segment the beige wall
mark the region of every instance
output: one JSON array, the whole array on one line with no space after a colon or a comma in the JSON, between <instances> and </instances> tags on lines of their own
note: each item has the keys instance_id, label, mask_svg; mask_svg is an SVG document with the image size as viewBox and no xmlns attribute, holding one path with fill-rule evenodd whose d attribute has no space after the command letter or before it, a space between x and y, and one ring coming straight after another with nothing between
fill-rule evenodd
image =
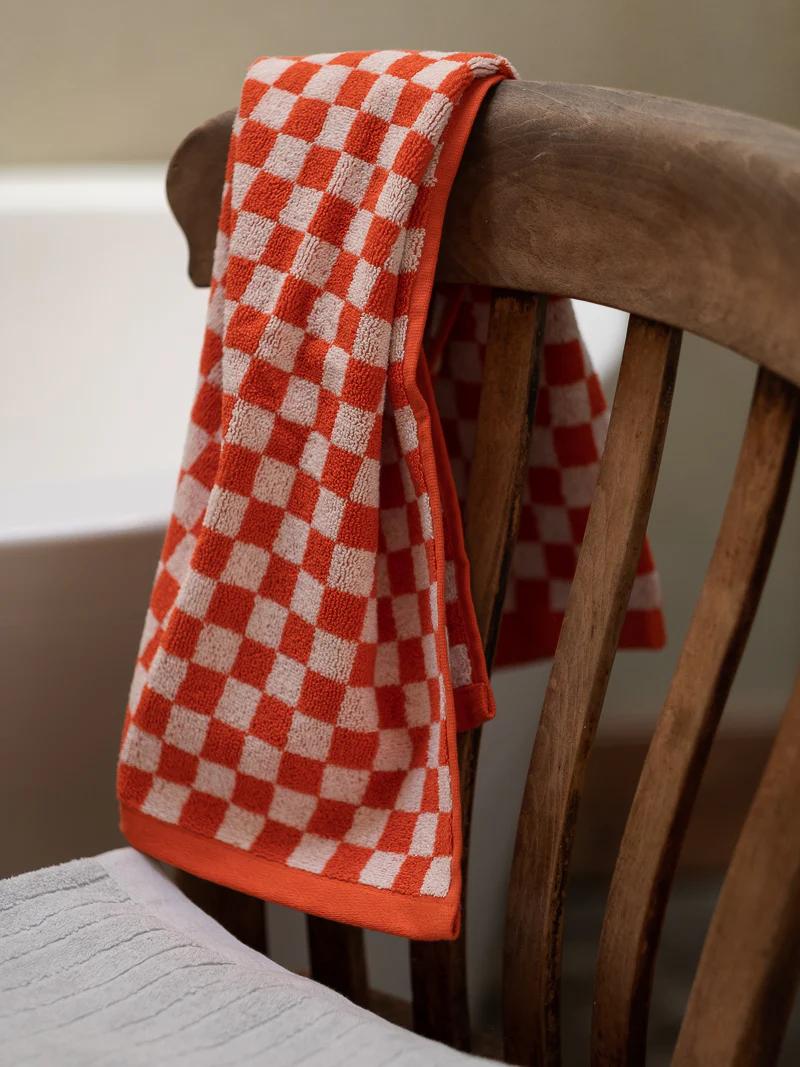
<instances>
[{"instance_id":1,"label":"beige wall","mask_svg":"<svg viewBox=\"0 0 800 1067\"><path fill-rule=\"evenodd\" d=\"M59 0L0 0L0 86L4 114L0 123L0 162L164 159L184 133L202 118L234 105L245 65L258 53L293 54L349 48L410 47L493 50L509 56L524 77L612 85L666 94L745 110L800 125L800 4L795 0L474 0L280 0L75 0L69 4Z\"/></svg>"}]
</instances>

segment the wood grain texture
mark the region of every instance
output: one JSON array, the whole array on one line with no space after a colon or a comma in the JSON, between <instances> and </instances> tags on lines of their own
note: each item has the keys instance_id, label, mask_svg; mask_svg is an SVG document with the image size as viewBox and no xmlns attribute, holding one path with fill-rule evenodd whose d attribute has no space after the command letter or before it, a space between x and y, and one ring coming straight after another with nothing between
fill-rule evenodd
<instances>
[{"instance_id":1,"label":"wood grain texture","mask_svg":"<svg viewBox=\"0 0 800 1067\"><path fill-rule=\"evenodd\" d=\"M314 916L307 915L307 931L311 977L362 1006L368 1006L369 994L364 936L363 929Z\"/></svg>"},{"instance_id":2,"label":"wood grain texture","mask_svg":"<svg viewBox=\"0 0 800 1067\"><path fill-rule=\"evenodd\" d=\"M268 954L268 943L265 906L262 900L211 882L176 868L175 883L187 897L204 912L213 918L237 939L262 954Z\"/></svg>"},{"instance_id":3,"label":"wood grain texture","mask_svg":"<svg viewBox=\"0 0 800 1067\"><path fill-rule=\"evenodd\" d=\"M546 1066L560 1062L560 977L564 895L574 827L586 766L643 542L664 441L681 337L677 330L631 316L605 450L542 710L524 791L511 874L507 912L504 969L504 1023L506 1055L509 1062Z\"/></svg>"},{"instance_id":4,"label":"wood grain texture","mask_svg":"<svg viewBox=\"0 0 800 1067\"><path fill-rule=\"evenodd\" d=\"M546 311L546 298L498 291L493 294L475 448L465 511L465 541L471 569L471 591L489 670L492 661L505 591L506 578L518 527L521 489L529 448ZM463 913L461 935L455 942L412 942L410 951L415 1031L463 1050L470 1049L471 1039L467 998L465 920ZM462 874L464 881L463 904L466 894L471 818L480 741L480 729L474 729L459 736L459 761L463 843Z\"/></svg>"},{"instance_id":5,"label":"wood grain texture","mask_svg":"<svg viewBox=\"0 0 800 1067\"><path fill-rule=\"evenodd\" d=\"M733 1067L769 1067L776 1062L800 977L800 751L800 675L777 734L770 758L744 825L709 928L672 1063L676 1067L705 1067L710 1064L724 1064Z\"/></svg>"},{"instance_id":6,"label":"wood grain texture","mask_svg":"<svg viewBox=\"0 0 800 1067\"><path fill-rule=\"evenodd\" d=\"M627 310L708 337L800 384L800 304L795 297L800 265L797 219L800 214L800 132L768 121L720 109L621 90L540 82L504 82L491 92L477 118L450 197L439 263L439 278L452 281L472 281L524 291L562 293ZM190 273L196 284L208 284L232 113L228 112L194 131L174 155L168 178L169 201L190 242Z\"/></svg>"},{"instance_id":7,"label":"wood grain texture","mask_svg":"<svg viewBox=\"0 0 800 1067\"><path fill-rule=\"evenodd\" d=\"M593 1026L593 1063L638 1064L644 1061L648 1006L656 951L675 866L713 737L749 633L782 519L797 451L800 405L800 390L764 370L760 371L736 470L712 559L644 765L625 830L611 886L599 952Z\"/></svg>"}]
</instances>

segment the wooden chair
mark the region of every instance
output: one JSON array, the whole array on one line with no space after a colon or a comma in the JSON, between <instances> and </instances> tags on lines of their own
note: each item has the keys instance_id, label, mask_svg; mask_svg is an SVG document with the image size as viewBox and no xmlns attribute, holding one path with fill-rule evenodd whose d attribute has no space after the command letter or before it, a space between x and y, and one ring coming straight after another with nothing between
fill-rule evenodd
<instances>
[{"instance_id":1,"label":"wooden chair","mask_svg":"<svg viewBox=\"0 0 800 1067\"><path fill-rule=\"evenodd\" d=\"M479 282L495 288L476 456L465 521L477 614L491 661L509 552L514 540L520 478L528 441L546 296L530 294L562 293L632 312L605 453L536 736L518 826L506 921L504 1024L505 1054L510 1063L558 1064L560 1057L560 972L565 888L573 833L590 751L648 518L667 426L682 329L719 343L760 366L731 491L715 549L639 782L616 864L599 948L592 1037L593 1064L642 1063L654 961L675 866L708 752L754 617L784 510L798 445L800 418L800 133L756 118L636 93L568 85L502 83L483 107L470 139L449 205L439 267L441 280ZM711 924L676 1050L675 1064L768 1064L776 1058L800 971L800 681L791 697L768 764L744 826ZM168 198L189 242L191 279L207 285L232 112L193 131L169 165ZM461 1049L469 1047L464 942L411 944L414 1027ZM361 931L310 917L308 925L312 974L363 1004L369 995ZM183 886L238 935L265 948L261 903L185 876ZM468 836L480 734L462 735L460 753L465 831Z\"/></svg>"}]
</instances>

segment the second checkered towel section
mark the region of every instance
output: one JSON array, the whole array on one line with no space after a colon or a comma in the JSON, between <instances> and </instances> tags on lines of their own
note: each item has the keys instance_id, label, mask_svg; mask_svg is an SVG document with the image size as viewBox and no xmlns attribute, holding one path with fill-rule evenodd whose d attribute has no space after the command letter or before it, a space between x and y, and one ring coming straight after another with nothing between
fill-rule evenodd
<instances>
[{"instance_id":1,"label":"second checkered towel section","mask_svg":"<svg viewBox=\"0 0 800 1067\"><path fill-rule=\"evenodd\" d=\"M384 51L258 59L247 72L230 145L200 372L174 505L150 601L125 720L118 778L122 831L142 851L220 884L325 917L420 939L453 939L460 929L461 843L456 733L493 717L494 706L471 601L460 511L471 461L489 316L488 291L433 285L446 200L477 109L490 86L515 74L505 59L485 54ZM550 300L530 462L496 663L521 663L553 653L595 482L606 422L604 397L577 334L569 301ZM658 647L664 640L656 576L647 550L639 566L622 644Z\"/></svg>"}]
</instances>

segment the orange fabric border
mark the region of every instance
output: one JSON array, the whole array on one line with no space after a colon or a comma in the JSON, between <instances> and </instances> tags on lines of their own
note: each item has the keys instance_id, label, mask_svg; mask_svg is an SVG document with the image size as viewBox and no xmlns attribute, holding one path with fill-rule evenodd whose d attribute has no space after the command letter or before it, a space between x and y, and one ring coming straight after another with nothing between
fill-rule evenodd
<instances>
[{"instance_id":1,"label":"orange fabric border","mask_svg":"<svg viewBox=\"0 0 800 1067\"><path fill-rule=\"evenodd\" d=\"M450 678L444 677L447 699L446 726L451 777L453 838L451 887L446 897L412 896L297 870L159 820L121 804L120 827L127 840L142 852L213 882L274 902L330 919L420 940L453 940L459 936L461 916L461 812L456 739L457 733L456 712ZM476 113L488 90L504 77L500 75L473 82L466 90L447 129L428 212L426 239L410 298L409 326L404 357L404 379L409 401L416 416L422 462L429 493L437 547L437 577L440 621L445 619L444 588L443 524L431 414L416 379L425 322L433 284L447 199ZM475 686L461 714L481 721L494 706L486 684ZM447 675L448 655L443 621L438 628L438 652ZM464 553L463 537L459 546Z\"/></svg>"},{"instance_id":2,"label":"orange fabric border","mask_svg":"<svg viewBox=\"0 0 800 1067\"><path fill-rule=\"evenodd\" d=\"M120 829L133 846L148 855L208 880L272 902L345 923L387 932L417 940L448 940L458 937L460 925L460 884L452 887L446 898L411 896L360 884L334 880L329 877L298 870L160 821L127 806L121 806ZM392 921L388 925L384 916L391 911Z\"/></svg>"}]
</instances>

